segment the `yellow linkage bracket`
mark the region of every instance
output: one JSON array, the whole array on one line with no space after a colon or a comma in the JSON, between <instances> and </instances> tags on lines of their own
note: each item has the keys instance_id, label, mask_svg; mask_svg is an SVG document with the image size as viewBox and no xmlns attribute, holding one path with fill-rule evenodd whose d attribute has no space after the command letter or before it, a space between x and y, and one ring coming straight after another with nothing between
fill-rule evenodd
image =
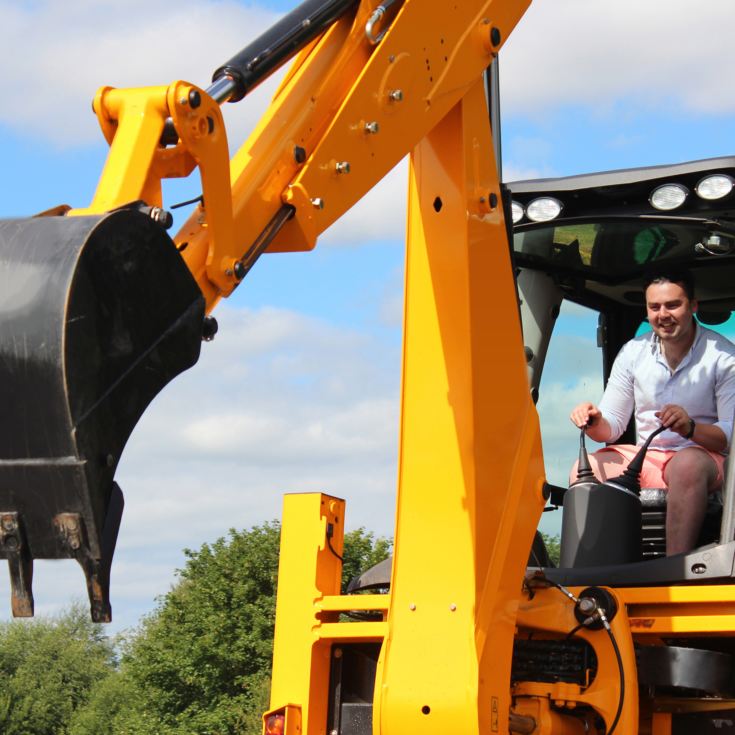
<instances>
[{"instance_id":1,"label":"yellow linkage bracket","mask_svg":"<svg viewBox=\"0 0 735 735\"><path fill-rule=\"evenodd\" d=\"M153 207L162 207L161 179L187 177L197 165L200 170L203 198L198 216L201 226L208 230L207 276L225 296L229 294L237 283L232 267L241 254L235 250L229 156L225 126L219 106L206 92L187 82L177 81L168 86L121 89L103 87L98 90L93 105L110 150L92 202L88 208L70 210L69 215L76 216L103 213L140 200ZM167 146L161 143L169 118L178 139L175 145Z\"/></svg>"}]
</instances>

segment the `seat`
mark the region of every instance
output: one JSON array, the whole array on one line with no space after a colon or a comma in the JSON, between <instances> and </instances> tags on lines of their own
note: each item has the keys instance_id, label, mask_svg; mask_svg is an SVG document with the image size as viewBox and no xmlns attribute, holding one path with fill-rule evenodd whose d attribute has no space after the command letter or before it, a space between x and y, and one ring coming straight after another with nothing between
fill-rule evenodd
<instances>
[{"instance_id":1,"label":"seat","mask_svg":"<svg viewBox=\"0 0 735 735\"><path fill-rule=\"evenodd\" d=\"M666 555L666 517L667 493L665 489L659 488L642 488L640 495L642 510L642 560L655 559ZM721 493L717 492L709 495L705 517L697 545L701 546L716 540L719 535L722 513L722 500Z\"/></svg>"}]
</instances>

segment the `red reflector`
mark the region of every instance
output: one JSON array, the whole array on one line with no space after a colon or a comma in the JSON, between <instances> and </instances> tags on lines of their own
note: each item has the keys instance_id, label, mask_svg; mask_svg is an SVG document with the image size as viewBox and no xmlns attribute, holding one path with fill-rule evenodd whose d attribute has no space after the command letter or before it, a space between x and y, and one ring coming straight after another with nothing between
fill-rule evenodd
<instances>
[{"instance_id":1,"label":"red reflector","mask_svg":"<svg viewBox=\"0 0 735 735\"><path fill-rule=\"evenodd\" d=\"M283 735L285 723L285 716L281 714L274 714L267 717L265 728L265 735Z\"/></svg>"}]
</instances>

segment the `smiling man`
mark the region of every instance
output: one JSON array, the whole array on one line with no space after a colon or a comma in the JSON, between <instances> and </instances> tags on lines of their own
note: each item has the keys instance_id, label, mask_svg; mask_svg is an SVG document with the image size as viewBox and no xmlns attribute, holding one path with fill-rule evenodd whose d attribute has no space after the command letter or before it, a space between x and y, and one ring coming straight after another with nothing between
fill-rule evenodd
<instances>
[{"instance_id":1,"label":"smiling man","mask_svg":"<svg viewBox=\"0 0 735 735\"><path fill-rule=\"evenodd\" d=\"M718 491L722 486L724 460L730 443L735 405L735 345L717 333L698 324L694 317L697 307L691 274L681 271L654 274L645 284L647 317L653 331L629 341L617 356L600 406L585 401L574 408L570 417L575 426L586 427L587 436L599 442L615 442L625 430L634 411L638 445L611 445L591 455L590 460L597 477L604 480L620 475L650 434L662 424L668 429L653 439L641 475L641 487L665 487L668 491L666 531L668 555L688 551L695 546L705 513L708 493Z\"/></svg>"}]
</instances>

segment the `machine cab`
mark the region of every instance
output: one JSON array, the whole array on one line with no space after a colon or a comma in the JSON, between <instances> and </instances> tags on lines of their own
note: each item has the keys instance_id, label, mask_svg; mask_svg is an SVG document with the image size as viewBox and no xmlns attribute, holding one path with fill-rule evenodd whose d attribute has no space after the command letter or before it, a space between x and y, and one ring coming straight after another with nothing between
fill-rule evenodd
<instances>
[{"instance_id":1,"label":"machine cab","mask_svg":"<svg viewBox=\"0 0 735 735\"><path fill-rule=\"evenodd\" d=\"M646 328L643 285L647 273L654 269L685 268L692 272L699 308L697 318L702 324L732 338L735 330L731 315L735 305L735 158L718 158L675 165L510 183L513 226L513 245L530 387L535 401L543 389L541 377L560 313L567 309L596 316L596 339L600 377L579 400L598 400L621 345ZM623 565L557 571L566 583L634 585L731 577L735 555L731 466L723 488L724 513L710 513L708 550L662 559L664 541L662 497L646 490L643 495L643 543L640 561ZM634 444L635 428L632 423L620 441ZM576 451L573 444L562 462L570 467ZM548 466L552 442L544 438ZM576 401L565 407L563 422ZM551 498L564 502L557 490Z\"/></svg>"}]
</instances>

